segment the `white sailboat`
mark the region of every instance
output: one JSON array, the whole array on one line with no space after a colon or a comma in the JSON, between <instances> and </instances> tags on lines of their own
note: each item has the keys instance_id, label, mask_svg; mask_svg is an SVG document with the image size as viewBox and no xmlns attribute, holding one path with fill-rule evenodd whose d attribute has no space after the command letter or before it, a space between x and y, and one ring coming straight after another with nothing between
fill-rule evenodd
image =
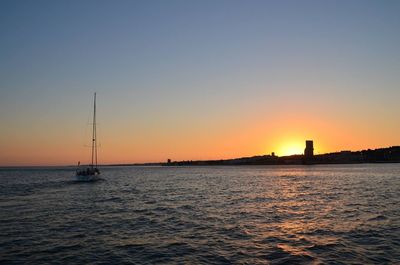
<instances>
[{"instance_id":1,"label":"white sailboat","mask_svg":"<svg viewBox=\"0 0 400 265\"><path fill-rule=\"evenodd\" d=\"M91 157L91 164L85 169L83 169L79 168L80 164L81 163L78 163L78 167L76 171L75 177L76 181L88 182L95 181L100 179L100 172L98 168L97 167L97 161L98 163L97 157L96 126L96 93L94 93L94 105L92 133Z\"/></svg>"}]
</instances>

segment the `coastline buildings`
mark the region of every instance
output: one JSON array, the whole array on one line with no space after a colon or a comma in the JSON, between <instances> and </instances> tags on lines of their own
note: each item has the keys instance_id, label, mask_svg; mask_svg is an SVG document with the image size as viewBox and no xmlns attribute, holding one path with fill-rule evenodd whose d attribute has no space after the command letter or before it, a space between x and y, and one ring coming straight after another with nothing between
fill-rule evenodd
<instances>
[{"instance_id":1,"label":"coastline buildings","mask_svg":"<svg viewBox=\"0 0 400 265\"><path fill-rule=\"evenodd\" d=\"M371 150L371 149L359 151L344 151L322 154L314 155L314 151L313 140L307 140L305 149L303 155L278 156L273 152L269 155L264 155L249 157L244 157L231 159L219 160L191 161L174 161L168 160L167 163L163 163L162 165L173 166L201 165L294 165L337 164L373 163L400 163L400 146L394 146L386 148L382 148Z\"/></svg>"}]
</instances>

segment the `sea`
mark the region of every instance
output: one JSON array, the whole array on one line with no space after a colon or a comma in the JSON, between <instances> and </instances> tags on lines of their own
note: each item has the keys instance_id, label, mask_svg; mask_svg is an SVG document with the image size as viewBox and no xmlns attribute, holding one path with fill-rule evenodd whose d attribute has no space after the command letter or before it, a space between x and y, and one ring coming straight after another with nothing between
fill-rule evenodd
<instances>
[{"instance_id":1,"label":"sea","mask_svg":"<svg viewBox=\"0 0 400 265\"><path fill-rule=\"evenodd\" d=\"M74 167L29 168L0 168L0 264L400 264L400 164L358 164L353 165L269 166L133 167L102 167L102 180L92 183L73 182Z\"/></svg>"}]
</instances>

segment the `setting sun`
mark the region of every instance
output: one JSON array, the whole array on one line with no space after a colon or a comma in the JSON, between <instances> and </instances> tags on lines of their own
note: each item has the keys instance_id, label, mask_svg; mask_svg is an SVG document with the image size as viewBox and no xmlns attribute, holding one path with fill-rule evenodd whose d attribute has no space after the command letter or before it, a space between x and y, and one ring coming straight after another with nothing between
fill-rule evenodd
<instances>
[{"instance_id":1,"label":"setting sun","mask_svg":"<svg viewBox=\"0 0 400 265\"><path fill-rule=\"evenodd\" d=\"M280 156L287 156L292 155L303 154L304 152L304 143L302 142L288 142L290 143L286 143L280 147L277 154Z\"/></svg>"}]
</instances>

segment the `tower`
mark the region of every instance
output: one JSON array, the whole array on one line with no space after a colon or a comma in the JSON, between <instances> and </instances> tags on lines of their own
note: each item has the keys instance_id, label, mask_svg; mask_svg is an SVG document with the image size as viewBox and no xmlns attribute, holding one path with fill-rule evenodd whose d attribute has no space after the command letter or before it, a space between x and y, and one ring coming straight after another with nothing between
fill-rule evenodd
<instances>
[{"instance_id":1,"label":"tower","mask_svg":"<svg viewBox=\"0 0 400 265\"><path fill-rule=\"evenodd\" d=\"M312 159L314 155L313 141L311 140L306 140L306 147L304 151L304 156L306 160Z\"/></svg>"}]
</instances>

